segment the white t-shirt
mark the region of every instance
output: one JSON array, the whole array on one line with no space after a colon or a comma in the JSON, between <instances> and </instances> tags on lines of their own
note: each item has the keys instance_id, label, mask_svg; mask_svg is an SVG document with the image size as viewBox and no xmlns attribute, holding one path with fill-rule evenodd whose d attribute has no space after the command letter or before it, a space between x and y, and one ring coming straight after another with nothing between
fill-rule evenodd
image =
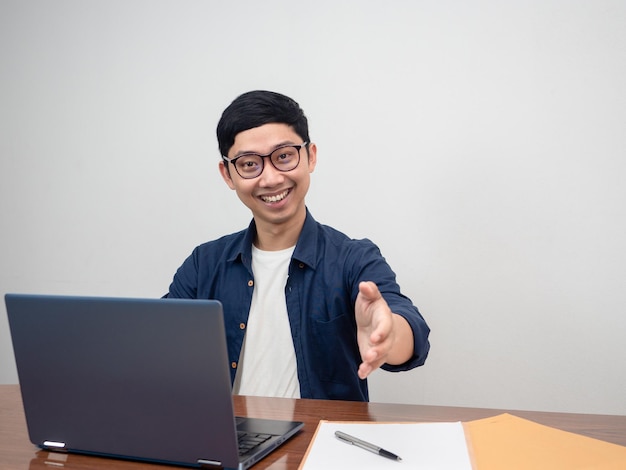
<instances>
[{"instance_id":1,"label":"white t-shirt","mask_svg":"<svg viewBox=\"0 0 626 470\"><path fill-rule=\"evenodd\" d=\"M278 251L264 251L252 246L252 266L255 283L243 347L240 357L233 390L235 394L261 396L300 398L300 393L295 352L286 305L285 290L288 274L289 264L295 247Z\"/></svg>"}]
</instances>

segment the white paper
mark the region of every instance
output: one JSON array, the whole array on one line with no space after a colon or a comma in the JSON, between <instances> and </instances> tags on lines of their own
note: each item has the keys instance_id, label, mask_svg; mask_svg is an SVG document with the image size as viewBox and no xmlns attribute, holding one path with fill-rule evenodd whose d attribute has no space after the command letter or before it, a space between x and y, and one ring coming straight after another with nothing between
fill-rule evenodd
<instances>
[{"instance_id":1,"label":"white paper","mask_svg":"<svg viewBox=\"0 0 626 470\"><path fill-rule=\"evenodd\" d=\"M311 445L308 455L300 468L306 470L358 469L395 470L412 469L435 470L472 470L464 430L461 422L445 423L394 423L321 421L314 441ZM345 442L337 438L334 434L337 429L389 451L401 457L402 461L394 461Z\"/></svg>"}]
</instances>

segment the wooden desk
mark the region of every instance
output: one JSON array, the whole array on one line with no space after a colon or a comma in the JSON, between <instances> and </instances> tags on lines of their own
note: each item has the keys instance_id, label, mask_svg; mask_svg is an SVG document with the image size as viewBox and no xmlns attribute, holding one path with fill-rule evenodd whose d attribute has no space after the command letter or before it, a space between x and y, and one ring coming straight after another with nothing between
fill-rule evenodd
<instances>
[{"instance_id":1,"label":"wooden desk","mask_svg":"<svg viewBox=\"0 0 626 470\"><path fill-rule=\"evenodd\" d=\"M310 400L277 399L248 397L233 397L237 414L272 419L294 419L306 422L304 430L254 467L254 470L270 469L275 470L297 469L320 419L337 420L405 421L467 421L497 415L505 411L549 426L626 446L626 416L593 415L450 407ZM58 466L67 469L96 470L101 469L125 470L183 468L69 454L58 454L40 450L31 444L28 438L18 385L0 385L0 470L50 470Z\"/></svg>"}]
</instances>

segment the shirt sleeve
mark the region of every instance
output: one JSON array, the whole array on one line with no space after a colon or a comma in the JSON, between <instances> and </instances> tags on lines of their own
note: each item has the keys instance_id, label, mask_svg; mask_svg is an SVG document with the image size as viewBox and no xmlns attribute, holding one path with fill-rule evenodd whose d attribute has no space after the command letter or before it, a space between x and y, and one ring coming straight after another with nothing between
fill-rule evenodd
<instances>
[{"instance_id":1,"label":"shirt sleeve","mask_svg":"<svg viewBox=\"0 0 626 470\"><path fill-rule=\"evenodd\" d=\"M198 282L198 264L197 260L198 256L198 249L196 248L188 258L183 263L178 269L174 276L172 283L170 284L169 291L166 297L171 298L189 298L193 299L197 298Z\"/></svg>"},{"instance_id":2,"label":"shirt sleeve","mask_svg":"<svg viewBox=\"0 0 626 470\"><path fill-rule=\"evenodd\" d=\"M396 280L396 276L376 245L368 239L357 241L356 249L351 250L351 270L353 282L352 290L354 303L358 294L358 286L361 281L371 281L377 284L379 290L392 311L406 319L412 330L414 339L414 355L406 362L399 365L384 364L382 368L389 371L405 371L423 365L427 357L430 348L429 337L430 329L418 309L409 298L402 293Z\"/></svg>"}]
</instances>

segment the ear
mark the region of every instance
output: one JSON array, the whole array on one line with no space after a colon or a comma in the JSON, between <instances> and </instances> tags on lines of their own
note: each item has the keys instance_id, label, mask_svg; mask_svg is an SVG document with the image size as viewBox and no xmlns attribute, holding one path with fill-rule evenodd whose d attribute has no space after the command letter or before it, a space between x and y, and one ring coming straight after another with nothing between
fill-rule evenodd
<instances>
[{"instance_id":1,"label":"ear","mask_svg":"<svg viewBox=\"0 0 626 470\"><path fill-rule=\"evenodd\" d=\"M219 170L222 177L227 185L228 185L230 189L234 190L235 188L232 179L230 175L230 170L226 165L228 164L223 160L222 159L219 163Z\"/></svg>"},{"instance_id":2,"label":"ear","mask_svg":"<svg viewBox=\"0 0 626 470\"><path fill-rule=\"evenodd\" d=\"M311 143L308 147L308 161L309 173L312 173L314 171L317 161L317 148L315 144Z\"/></svg>"}]
</instances>

